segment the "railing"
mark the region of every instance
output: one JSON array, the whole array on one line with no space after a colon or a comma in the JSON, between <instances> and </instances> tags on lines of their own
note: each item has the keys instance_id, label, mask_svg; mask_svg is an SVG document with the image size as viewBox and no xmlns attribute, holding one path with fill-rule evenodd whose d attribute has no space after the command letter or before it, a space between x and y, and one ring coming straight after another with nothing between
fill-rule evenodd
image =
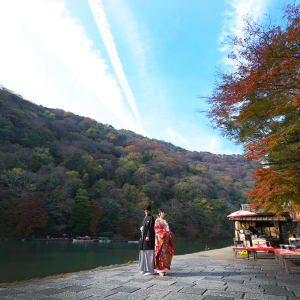
<instances>
[{"instance_id":1,"label":"railing","mask_svg":"<svg viewBox=\"0 0 300 300\"><path fill-rule=\"evenodd\" d=\"M260 213L264 213L264 209L258 209L252 208L254 207L250 204L241 204L242 211L243 210L244 210L252 212Z\"/></svg>"}]
</instances>

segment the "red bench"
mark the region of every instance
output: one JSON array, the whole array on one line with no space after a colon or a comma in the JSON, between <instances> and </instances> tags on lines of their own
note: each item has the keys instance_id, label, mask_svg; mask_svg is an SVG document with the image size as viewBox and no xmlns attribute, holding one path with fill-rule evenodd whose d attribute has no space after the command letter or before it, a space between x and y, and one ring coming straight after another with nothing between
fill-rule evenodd
<instances>
[{"instance_id":1,"label":"red bench","mask_svg":"<svg viewBox=\"0 0 300 300\"><path fill-rule=\"evenodd\" d=\"M237 252L242 250L246 250L247 251L248 261L249 259L251 254L253 254L254 261L255 260L258 258L257 253L258 252L275 253L275 248L271 247L262 247L258 246L260 247L233 247L233 249L235 252L235 257L237 257Z\"/></svg>"},{"instance_id":2,"label":"red bench","mask_svg":"<svg viewBox=\"0 0 300 300\"><path fill-rule=\"evenodd\" d=\"M275 252L275 257L279 262L281 267L284 268L287 273L291 272L296 266L297 270L297 272L300 265L300 249L291 250L285 249L276 249Z\"/></svg>"}]
</instances>

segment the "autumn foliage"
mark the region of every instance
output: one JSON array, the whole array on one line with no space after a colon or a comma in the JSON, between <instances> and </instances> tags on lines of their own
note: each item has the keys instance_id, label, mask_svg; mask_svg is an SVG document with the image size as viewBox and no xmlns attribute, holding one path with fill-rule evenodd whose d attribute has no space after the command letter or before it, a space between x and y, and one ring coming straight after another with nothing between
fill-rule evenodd
<instances>
[{"instance_id":1,"label":"autumn foliage","mask_svg":"<svg viewBox=\"0 0 300 300\"><path fill-rule=\"evenodd\" d=\"M207 152L191 152L166 142L147 138L126 130L117 130L110 126L57 109L52 109L36 105L5 89L0 88L0 237L49 236L75 236L79 235L104 236L133 240L139 239L141 222L144 215L143 209L149 202L155 212L160 206L168 211L168 221L177 237L207 237L222 238L231 237L231 231L225 215L235 210L246 201L247 193L253 186L252 172L255 165L240 155L218 155Z\"/></svg>"},{"instance_id":2,"label":"autumn foliage","mask_svg":"<svg viewBox=\"0 0 300 300\"><path fill-rule=\"evenodd\" d=\"M15 220L17 224L15 228L15 234L18 235L26 236L26 237L31 235L35 229L43 229L47 225L48 217L46 212L42 201L35 198L32 198L19 203L14 210Z\"/></svg>"},{"instance_id":3,"label":"autumn foliage","mask_svg":"<svg viewBox=\"0 0 300 300\"><path fill-rule=\"evenodd\" d=\"M254 174L256 182L255 188L248 194L255 204L270 209L282 210L285 206L300 205L300 72L300 5L289 5L285 10L283 18L284 25L276 26L254 24L248 21L245 29L243 38L235 38L231 40L232 52L229 57L233 63L233 72L220 74L220 80L209 100L211 107L210 116L218 128L221 128L226 135L243 143L245 147L247 158L258 161L258 167Z\"/></svg>"}]
</instances>

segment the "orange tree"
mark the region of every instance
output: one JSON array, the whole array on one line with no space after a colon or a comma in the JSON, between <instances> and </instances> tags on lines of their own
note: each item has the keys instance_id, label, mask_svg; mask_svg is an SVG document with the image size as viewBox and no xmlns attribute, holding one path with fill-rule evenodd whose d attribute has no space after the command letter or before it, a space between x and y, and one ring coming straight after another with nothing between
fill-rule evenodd
<instances>
[{"instance_id":1,"label":"orange tree","mask_svg":"<svg viewBox=\"0 0 300 300\"><path fill-rule=\"evenodd\" d=\"M257 169L254 173L256 184L249 194L254 203L267 209L275 209L279 211L291 204L295 207L300 204L300 76L300 5L293 4L286 7L283 17L283 26L253 24L251 21L246 24L243 38L234 38L229 42L233 50L229 56L232 60L234 66L231 72L220 74L215 88L208 100L210 107L209 116L217 127L221 129L225 135L243 143L248 158L257 161L258 165Z\"/></svg>"}]
</instances>

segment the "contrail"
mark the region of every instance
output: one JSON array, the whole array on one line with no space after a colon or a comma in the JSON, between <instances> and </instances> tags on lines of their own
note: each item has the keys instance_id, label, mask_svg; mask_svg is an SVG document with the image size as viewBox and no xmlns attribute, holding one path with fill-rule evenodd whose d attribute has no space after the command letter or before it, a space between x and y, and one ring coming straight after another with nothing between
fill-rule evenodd
<instances>
[{"instance_id":1,"label":"contrail","mask_svg":"<svg viewBox=\"0 0 300 300\"><path fill-rule=\"evenodd\" d=\"M145 134L138 110L137 108L135 99L131 89L125 75L116 47L113 36L110 30L110 26L109 26L101 0L89 0L89 5L94 17L96 24L104 43L106 49L110 58L113 67L121 87L137 121L142 130L143 134Z\"/></svg>"}]
</instances>

